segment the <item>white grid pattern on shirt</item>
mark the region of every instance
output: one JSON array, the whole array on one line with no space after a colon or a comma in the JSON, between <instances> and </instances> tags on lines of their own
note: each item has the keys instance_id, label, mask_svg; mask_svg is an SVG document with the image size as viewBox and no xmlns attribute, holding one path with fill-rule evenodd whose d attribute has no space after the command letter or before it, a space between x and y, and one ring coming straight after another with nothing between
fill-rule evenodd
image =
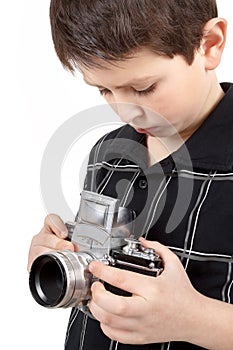
<instances>
[{"instance_id":1,"label":"white grid pattern on shirt","mask_svg":"<svg viewBox=\"0 0 233 350\"><path fill-rule=\"evenodd\" d=\"M190 259L199 260L208 259L213 260L214 258L218 260L224 259L228 260L229 267L225 283L222 290L222 297L223 301L231 302L230 298L230 294L233 284L233 279L231 282L232 268L233 260L231 256L216 254L211 254L193 251L193 246L198 220L203 203L207 198L210 187L213 181L219 181L226 180L233 181L233 173L228 173L224 174L215 172L214 174L210 174L198 172L194 172L185 170L173 171L179 176L200 180L204 180L203 184L200 190L198 202L193 209L190 215L190 225L194 220L194 226L190 246L188 247L187 243L191 232L187 231L184 248L169 247L169 248L183 257L187 258L185 269L187 267ZM92 171L92 177L91 188L94 188L93 182L94 178L93 172L100 168L104 165L104 167L110 169L101 184L107 184L115 171L132 171L137 173L133 177L135 181L139 173L138 166L133 167L132 165L120 165L121 160L116 164L111 164L106 162L90 164L88 166L88 171ZM162 195L171 181L172 176L170 176L167 182L163 180L159 189L158 194L153 201L151 208L152 208L147 215L145 227L147 227L146 233L148 232L158 205ZM83 347L88 317L86 314L83 320L79 350L84 350ZM161 350L172 350L172 343L161 343ZM109 349L107 350L117 350L119 343L110 340ZM70 322L67 335L68 339L70 329L74 321L78 314L78 312L76 312ZM128 186L124 202L129 195L132 186ZM98 153L101 147L98 147L94 159L98 160ZM194 211L196 212L196 216L194 216Z\"/></svg>"}]
</instances>

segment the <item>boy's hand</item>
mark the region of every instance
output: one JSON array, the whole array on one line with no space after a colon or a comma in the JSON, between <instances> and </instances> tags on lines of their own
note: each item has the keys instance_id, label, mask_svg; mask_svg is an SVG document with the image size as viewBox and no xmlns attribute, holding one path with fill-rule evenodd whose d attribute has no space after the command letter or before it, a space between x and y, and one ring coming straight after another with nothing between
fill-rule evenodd
<instances>
[{"instance_id":1,"label":"boy's hand","mask_svg":"<svg viewBox=\"0 0 233 350\"><path fill-rule=\"evenodd\" d=\"M124 297L112 294L104 288L103 284L99 282L95 282L92 286L92 298L90 304L90 309L93 315L100 321L103 332L110 338L126 344L141 344L185 340L189 338L188 332L190 328L190 315L192 315L192 309L199 308L199 303L201 303L201 296L192 286L181 263L175 254L165 247L158 243L142 240L142 244L146 247L154 248L163 260L164 270L158 277L151 277L136 273L111 267L95 261L90 264L90 270L95 276L108 283L132 293L132 297Z\"/></svg>"},{"instance_id":2,"label":"boy's hand","mask_svg":"<svg viewBox=\"0 0 233 350\"><path fill-rule=\"evenodd\" d=\"M67 229L64 223L60 217L54 214L50 214L45 218L44 225L42 229L38 234L33 237L30 248L29 252L28 263L28 271L30 271L31 266L34 260L40 255L46 252L58 250L69 249L74 251L74 247L72 243L63 239L67 237L68 233Z\"/></svg>"}]
</instances>

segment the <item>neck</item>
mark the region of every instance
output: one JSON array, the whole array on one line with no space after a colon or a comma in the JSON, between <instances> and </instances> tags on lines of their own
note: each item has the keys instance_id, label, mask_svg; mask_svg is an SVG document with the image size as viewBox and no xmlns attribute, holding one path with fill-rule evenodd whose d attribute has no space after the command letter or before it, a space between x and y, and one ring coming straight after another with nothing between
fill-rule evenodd
<instances>
[{"instance_id":1,"label":"neck","mask_svg":"<svg viewBox=\"0 0 233 350\"><path fill-rule=\"evenodd\" d=\"M202 124L218 104L223 97L224 93L220 85L217 81L216 75L213 75L213 80L208 91L206 98L203 104L199 114L190 126L178 134L167 137L162 138L151 136L147 136L147 143L149 158L149 164L150 166L164 159L177 150L185 143Z\"/></svg>"},{"instance_id":2,"label":"neck","mask_svg":"<svg viewBox=\"0 0 233 350\"><path fill-rule=\"evenodd\" d=\"M213 72L208 91L206 97L198 115L190 126L186 129L181 131L180 135L184 142L188 140L193 134L202 124L211 113L216 107L217 106L224 95L224 93L220 85L217 80L216 74Z\"/></svg>"}]
</instances>

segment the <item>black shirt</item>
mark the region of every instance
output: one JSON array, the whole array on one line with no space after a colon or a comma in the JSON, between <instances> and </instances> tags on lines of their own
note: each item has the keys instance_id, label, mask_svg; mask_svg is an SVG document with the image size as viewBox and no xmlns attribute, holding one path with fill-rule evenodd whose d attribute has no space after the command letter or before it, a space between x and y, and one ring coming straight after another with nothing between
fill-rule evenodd
<instances>
[{"instance_id":1,"label":"black shirt","mask_svg":"<svg viewBox=\"0 0 233 350\"><path fill-rule=\"evenodd\" d=\"M146 142L146 136L138 133L128 125L122 127L104 136L93 149L90 155L85 188L114 197L120 198L121 204L135 210L137 218L135 237L143 235L152 240L156 240L169 247L173 252L179 256L193 285L198 291L207 296L228 303L233 303L233 146L233 85L225 83L221 85L226 94L218 105L201 126L179 150L160 162L148 168ZM184 342L178 342L162 344L126 345L111 341L101 331L98 321L91 319L76 308L71 312L67 333L65 350L128 350L132 349L151 350L192 350L203 348Z\"/></svg>"}]
</instances>

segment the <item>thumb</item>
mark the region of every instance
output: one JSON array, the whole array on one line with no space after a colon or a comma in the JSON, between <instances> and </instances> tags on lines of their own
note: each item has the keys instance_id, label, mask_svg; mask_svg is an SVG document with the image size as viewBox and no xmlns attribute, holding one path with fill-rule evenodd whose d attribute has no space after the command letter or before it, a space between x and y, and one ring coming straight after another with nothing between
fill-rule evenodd
<instances>
[{"instance_id":1,"label":"thumb","mask_svg":"<svg viewBox=\"0 0 233 350\"><path fill-rule=\"evenodd\" d=\"M47 230L52 233L53 233L60 238L65 239L68 235L68 231L66 226L62 219L57 215L55 214L49 214L45 219L44 225Z\"/></svg>"}]
</instances>

